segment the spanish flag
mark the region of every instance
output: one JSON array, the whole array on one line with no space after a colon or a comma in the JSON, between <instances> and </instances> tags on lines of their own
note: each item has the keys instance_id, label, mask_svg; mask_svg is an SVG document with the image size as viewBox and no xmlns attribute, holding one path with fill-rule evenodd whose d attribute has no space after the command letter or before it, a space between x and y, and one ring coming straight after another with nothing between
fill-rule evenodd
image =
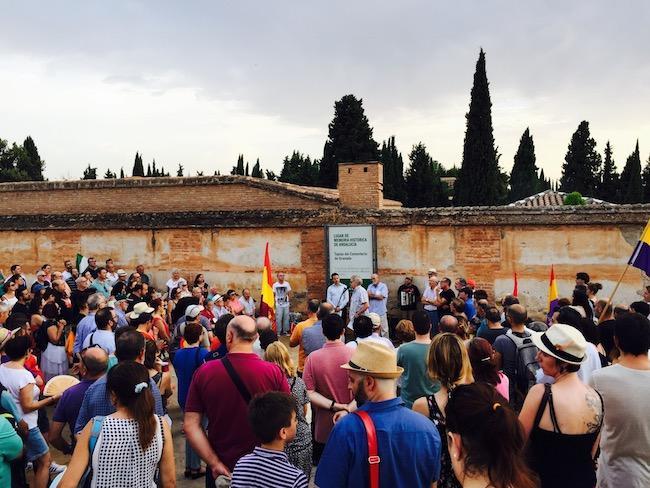
<instances>
[{"instance_id":1,"label":"spanish flag","mask_svg":"<svg viewBox=\"0 0 650 488\"><path fill-rule=\"evenodd\" d=\"M552 314L558 303L558 297L559 299L553 265L552 264L551 269L549 287L548 301L549 307L549 316Z\"/></svg>"},{"instance_id":2,"label":"spanish flag","mask_svg":"<svg viewBox=\"0 0 650 488\"><path fill-rule=\"evenodd\" d=\"M265 251L263 273L262 280L260 310L260 316L264 316L269 318L273 323L275 318L274 306L275 300L272 285L272 276L269 251L269 245L267 241Z\"/></svg>"},{"instance_id":3,"label":"spanish flag","mask_svg":"<svg viewBox=\"0 0 650 488\"><path fill-rule=\"evenodd\" d=\"M635 248L633 253L628 262L628 265L631 265L643 271L647 274L650 274L650 220L646 225L646 226Z\"/></svg>"}]
</instances>

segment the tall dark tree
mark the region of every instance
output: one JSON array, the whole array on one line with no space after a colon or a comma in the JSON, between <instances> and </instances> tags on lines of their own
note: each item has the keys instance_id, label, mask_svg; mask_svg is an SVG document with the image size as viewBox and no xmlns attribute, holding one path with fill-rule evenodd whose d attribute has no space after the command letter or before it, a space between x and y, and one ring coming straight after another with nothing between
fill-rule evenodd
<instances>
[{"instance_id":1,"label":"tall dark tree","mask_svg":"<svg viewBox=\"0 0 650 488\"><path fill-rule=\"evenodd\" d=\"M104 175L104 178L107 179L114 179L118 176L109 169L107 169Z\"/></svg>"},{"instance_id":2,"label":"tall dark tree","mask_svg":"<svg viewBox=\"0 0 650 488\"><path fill-rule=\"evenodd\" d=\"M123 179L125 178L124 170L122 167L120 170L120 178Z\"/></svg>"},{"instance_id":3,"label":"tall dark tree","mask_svg":"<svg viewBox=\"0 0 650 488\"><path fill-rule=\"evenodd\" d=\"M328 139L325 144L322 158L319 167L319 186L336 188L338 179L338 164L342 162L349 162L377 160L379 156L378 145L373 138L373 131L364 112L362 99L358 99L353 95L347 95L335 103L335 111L333 120L329 125Z\"/></svg>"},{"instance_id":4,"label":"tall dark tree","mask_svg":"<svg viewBox=\"0 0 650 488\"><path fill-rule=\"evenodd\" d=\"M180 162L177 169L176 177L180 177L184 176L184 168L182 164Z\"/></svg>"},{"instance_id":5,"label":"tall dark tree","mask_svg":"<svg viewBox=\"0 0 650 488\"><path fill-rule=\"evenodd\" d=\"M585 196L594 196L599 182L598 176L600 171L601 161L601 156L596 150L596 141L590 136L589 123L586 121L582 121L573 135L566 154L562 170L562 176L560 180L560 191L570 193L576 191Z\"/></svg>"},{"instance_id":6,"label":"tall dark tree","mask_svg":"<svg viewBox=\"0 0 650 488\"><path fill-rule=\"evenodd\" d=\"M85 180L93 180L97 179L97 169L96 167L92 167L91 168L90 163L87 168L84 170L82 179Z\"/></svg>"},{"instance_id":7,"label":"tall dark tree","mask_svg":"<svg viewBox=\"0 0 650 488\"><path fill-rule=\"evenodd\" d=\"M539 173L538 179L540 184L540 191L542 191L551 190L551 186L552 187L550 178L547 179L545 176L543 168L542 168Z\"/></svg>"},{"instance_id":8,"label":"tall dark tree","mask_svg":"<svg viewBox=\"0 0 650 488\"><path fill-rule=\"evenodd\" d=\"M443 172L442 167L430 157L423 142L414 146L409 156L410 164L406 172L406 179L405 183L406 191L406 207L424 207L445 206L449 205L447 189L447 185L442 182L440 177Z\"/></svg>"},{"instance_id":9,"label":"tall dark tree","mask_svg":"<svg viewBox=\"0 0 650 488\"><path fill-rule=\"evenodd\" d=\"M233 168L231 172L232 175L245 175L245 170L244 157L241 153L238 157L237 164Z\"/></svg>"},{"instance_id":10,"label":"tall dark tree","mask_svg":"<svg viewBox=\"0 0 650 488\"><path fill-rule=\"evenodd\" d=\"M380 152L380 160L383 165L383 179L384 197L402 202L405 202L405 190L404 167L402 156L398 151L395 145L395 136L391 136L388 140L383 142Z\"/></svg>"},{"instance_id":11,"label":"tall dark tree","mask_svg":"<svg viewBox=\"0 0 650 488\"><path fill-rule=\"evenodd\" d=\"M152 175L151 169L151 165L149 164L148 163L146 175L147 177L151 177Z\"/></svg>"},{"instance_id":12,"label":"tall dark tree","mask_svg":"<svg viewBox=\"0 0 650 488\"><path fill-rule=\"evenodd\" d=\"M318 179L318 166L317 162L312 162L309 156L304 155L298 151L294 151L290 157L286 156L283 161L283 167L279 177L279 181L289 183L305 186L316 186Z\"/></svg>"},{"instance_id":13,"label":"tall dark tree","mask_svg":"<svg viewBox=\"0 0 650 488\"><path fill-rule=\"evenodd\" d=\"M132 176L138 176L143 177L145 176L143 164L142 157L137 151L136 153L134 163L132 171Z\"/></svg>"},{"instance_id":14,"label":"tall dark tree","mask_svg":"<svg viewBox=\"0 0 650 488\"><path fill-rule=\"evenodd\" d=\"M518 149L514 159L514 163L510 177L509 201L513 202L535 194L541 191L541 183L538 177L538 169L536 165L536 160L534 143L533 139L528 127L521 137Z\"/></svg>"},{"instance_id":15,"label":"tall dark tree","mask_svg":"<svg viewBox=\"0 0 650 488\"><path fill-rule=\"evenodd\" d=\"M256 162L252 169L251 174L252 177L259 178L264 178L264 174L261 168L259 158L257 158Z\"/></svg>"},{"instance_id":16,"label":"tall dark tree","mask_svg":"<svg viewBox=\"0 0 650 488\"><path fill-rule=\"evenodd\" d=\"M17 168L19 171L23 171L31 181L43 181L44 179L42 172L44 168L44 163L41 159L36 146L31 136L28 136L23 143L23 148L25 152L26 158L22 158L18 161L21 163Z\"/></svg>"},{"instance_id":17,"label":"tall dark tree","mask_svg":"<svg viewBox=\"0 0 650 488\"><path fill-rule=\"evenodd\" d=\"M620 187L621 203L641 203L644 199L644 195L641 174L641 165L638 140L635 149L632 154L628 157L620 178Z\"/></svg>"},{"instance_id":18,"label":"tall dark tree","mask_svg":"<svg viewBox=\"0 0 650 488\"><path fill-rule=\"evenodd\" d=\"M454 200L456 205L496 205L504 202L507 195L506 181L499 167L497 150L495 146L493 134L489 88L486 71L485 52L481 49L475 70L469 110L466 116L466 130L463 153L463 158L458 178L454 185Z\"/></svg>"},{"instance_id":19,"label":"tall dark tree","mask_svg":"<svg viewBox=\"0 0 650 488\"><path fill-rule=\"evenodd\" d=\"M644 203L650 203L650 154L648 159L643 169L642 175L642 179L644 194Z\"/></svg>"},{"instance_id":20,"label":"tall dark tree","mask_svg":"<svg viewBox=\"0 0 650 488\"><path fill-rule=\"evenodd\" d=\"M621 197L620 192L620 177L616 169L615 163L613 159L613 151L609 141L606 144L604 151L604 159L598 179L598 185L596 191L596 197L605 201L614 203L618 203Z\"/></svg>"},{"instance_id":21,"label":"tall dark tree","mask_svg":"<svg viewBox=\"0 0 650 488\"><path fill-rule=\"evenodd\" d=\"M22 169L28 166L28 156L23 146L19 146L14 142L10 147L7 140L0 139L0 182L25 181L30 179L29 175Z\"/></svg>"}]
</instances>

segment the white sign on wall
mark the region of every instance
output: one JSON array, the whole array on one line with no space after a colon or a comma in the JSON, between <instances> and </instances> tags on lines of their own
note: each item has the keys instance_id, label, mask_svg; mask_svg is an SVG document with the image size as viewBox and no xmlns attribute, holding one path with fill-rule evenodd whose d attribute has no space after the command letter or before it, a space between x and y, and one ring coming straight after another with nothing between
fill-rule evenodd
<instances>
[{"instance_id":1,"label":"white sign on wall","mask_svg":"<svg viewBox=\"0 0 650 488\"><path fill-rule=\"evenodd\" d=\"M375 272L375 236L374 227L370 225L351 225L347 226L326 226L326 235L328 247L328 278L333 273L339 273L341 280L349 280L352 275L358 275L365 280L369 280L371 275Z\"/></svg>"}]
</instances>

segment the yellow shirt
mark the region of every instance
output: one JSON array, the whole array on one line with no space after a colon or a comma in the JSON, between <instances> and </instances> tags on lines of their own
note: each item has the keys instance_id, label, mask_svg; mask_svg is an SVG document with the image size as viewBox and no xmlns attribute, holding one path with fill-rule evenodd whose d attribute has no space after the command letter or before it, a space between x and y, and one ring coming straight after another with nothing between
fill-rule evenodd
<instances>
[{"instance_id":1,"label":"yellow shirt","mask_svg":"<svg viewBox=\"0 0 650 488\"><path fill-rule=\"evenodd\" d=\"M306 357L305 356L305 352L301 341L302 335L303 330L314 325L318 320L315 315L310 318L297 324L294 329L291 335L290 340L290 346L293 347L299 346L298 371L303 372Z\"/></svg>"}]
</instances>

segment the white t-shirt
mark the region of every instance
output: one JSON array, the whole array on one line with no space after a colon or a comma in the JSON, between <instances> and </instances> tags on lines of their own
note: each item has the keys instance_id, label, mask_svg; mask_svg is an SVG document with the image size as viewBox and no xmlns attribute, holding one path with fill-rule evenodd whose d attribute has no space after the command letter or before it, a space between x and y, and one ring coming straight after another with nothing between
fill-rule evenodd
<instances>
[{"instance_id":1,"label":"white t-shirt","mask_svg":"<svg viewBox=\"0 0 650 488\"><path fill-rule=\"evenodd\" d=\"M428 283L423 293L423 298L433 301L437 299L437 294L435 290L430 287ZM437 307L428 303L424 303L424 309L427 310L432 311L437 309Z\"/></svg>"},{"instance_id":2,"label":"white t-shirt","mask_svg":"<svg viewBox=\"0 0 650 488\"><path fill-rule=\"evenodd\" d=\"M346 343L346 347L353 349L357 348L359 342L365 342L363 341L371 342L375 342L384 346L392 350L396 349L395 348L392 342L388 338L382 337L375 333L372 334L372 335L365 338L359 338L354 341L349 341L351 342Z\"/></svg>"},{"instance_id":3,"label":"white t-shirt","mask_svg":"<svg viewBox=\"0 0 650 488\"><path fill-rule=\"evenodd\" d=\"M281 307L285 308L289 307L288 293L292 290L290 284L285 280L283 283L275 282L272 286L275 297L275 303L276 307Z\"/></svg>"},{"instance_id":4,"label":"white t-shirt","mask_svg":"<svg viewBox=\"0 0 650 488\"><path fill-rule=\"evenodd\" d=\"M170 292L175 288L177 288L179 283L182 279L182 278L177 279L179 280L173 280L171 277L166 283L169 293Z\"/></svg>"},{"instance_id":5,"label":"white t-shirt","mask_svg":"<svg viewBox=\"0 0 650 488\"><path fill-rule=\"evenodd\" d=\"M33 384L33 399L38 400L40 391L35 382L33 375L26 368L18 369L9 368L4 364L0 366L0 381L10 394L18 410L27 424L28 428L32 428L37 427L38 414L38 410L33 411L28 413L24 413L20 404L20 390L27 385Z\"/></svg>"},{"instance_id":6,"label":"white t-shirt","mask_svg":"<svg viewBox=\"0 0 650 488\"><path fill-rule=\"evenodd\" d=\"M600 393L603 399L605 413L600 442L601 453L598 465L598 486L602 488L639 487L650 487L650 416L647 409L650 404L650 371L631 369L618 364L594 371L589 384Z\"/></svg>"}]
</instances>

